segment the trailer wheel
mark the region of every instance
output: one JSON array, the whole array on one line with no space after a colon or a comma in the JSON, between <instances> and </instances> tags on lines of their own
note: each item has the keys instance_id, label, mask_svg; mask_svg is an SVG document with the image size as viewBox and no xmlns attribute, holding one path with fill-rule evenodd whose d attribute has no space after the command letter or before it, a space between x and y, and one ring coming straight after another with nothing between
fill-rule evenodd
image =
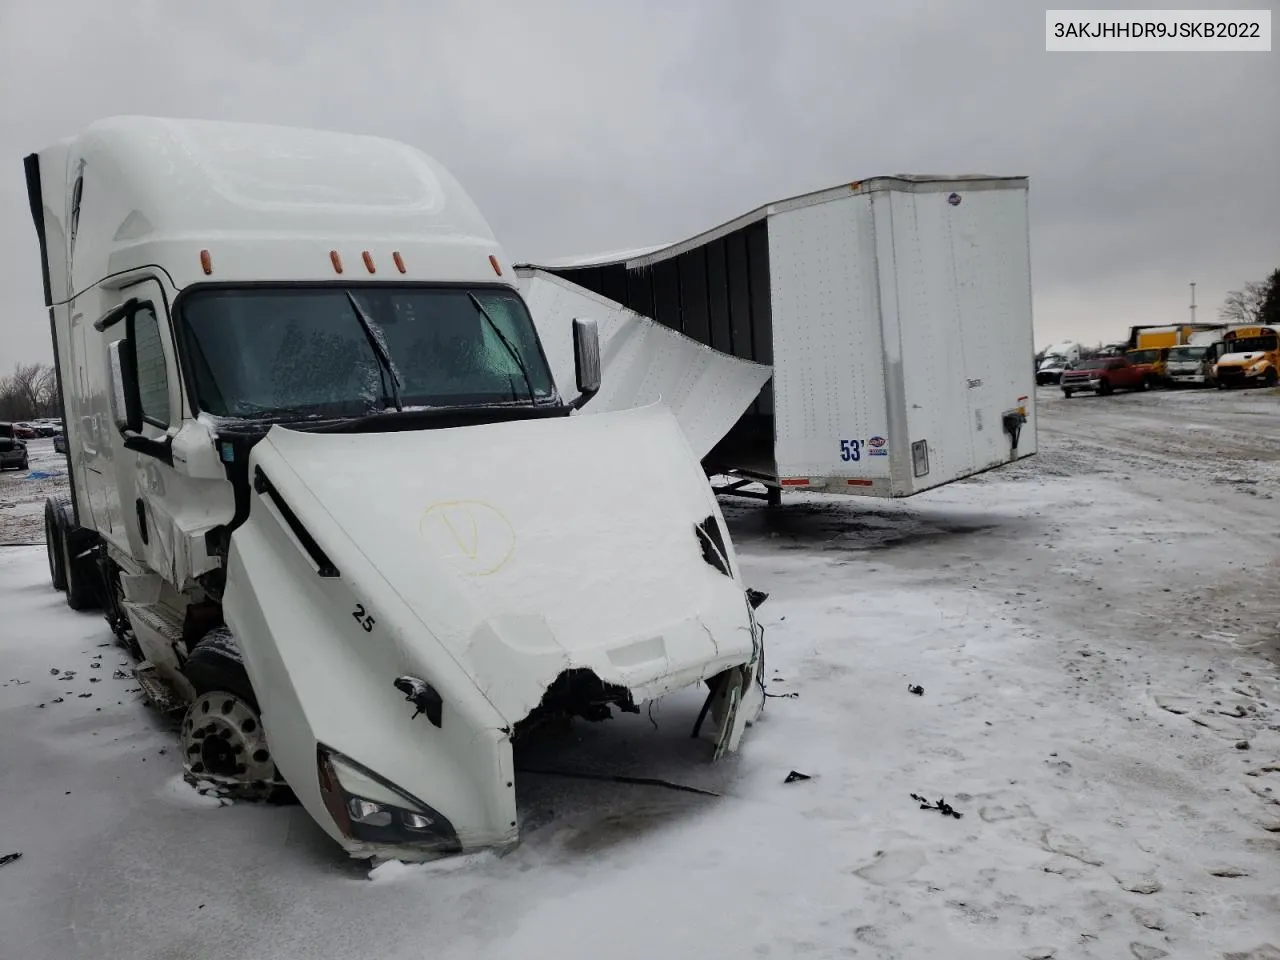
<instances>
[{"instance_id":1,"label":"trailer wheel","mask_svg":"<svg viewBox=\"0 0 1280 960\"><path fill-rule=\"evenodd\" d=\"M77 556L84 548L83 538L78 536L72 521L65 515L60 527L60 550L64 574L67 605L73 610L85 611L97 608L99 604L97 585L98 575L94 559Z\"/></svg>"},{"instance_id":2,"label":"trailer wheel","mask_svg":"<svg viewBox=\"0 0 1280 960\"><path fill-rule=\"evenodd\" d=\"M65 497L51 497L46 500L44 512L44 527L47 556L51 580L54 589L60 592L66 590L66 578L62 550L62 527L63 519L69 512L69 499Z\"/></svg>"},{"instance_id":3,"label":"trailer wheel","mask_svg":"<svg viewBox=\"0 0 1280 960\"><path fill-rule=\"evenodd\" d=\"M287 803L295 799L274 765L260 716L260 709L235 640L229 629L222 625L209 631L193 648L182 669L198 695L184 717L181 734L185 777L189 783L204 791L235 799Z\"/></svg>"}]
</instances>

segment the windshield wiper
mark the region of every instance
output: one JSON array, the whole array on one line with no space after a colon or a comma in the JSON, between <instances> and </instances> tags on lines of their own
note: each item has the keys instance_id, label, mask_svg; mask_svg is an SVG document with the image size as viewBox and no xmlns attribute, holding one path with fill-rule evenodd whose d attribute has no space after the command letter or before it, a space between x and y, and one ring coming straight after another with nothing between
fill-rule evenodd
<instances>
[{"instance_id":1,"label":"windshield wiper","mask_svg":"<svg viewBox=\"0 0 1280 960\"><path fill-rule=\"evenodd\" d=\"M536 402L530 376L523 359L473 292L468 291L467 295L477 310L500 340L518 367L525 382L530 402Z\"/></svg>"},{"instance_id":2,"label":"windshield wiper","mask_svg":"<svg viewBox=\"0 0 1280 960\"><path fill-rule=\"evenodd\" d=\"M403 410L400 394L401 381L387 350L382 331L361 307L350 290L346 290L346 296L361 325L367 339L382 369L390 379L392 397L395 407L398 412Z\"/></svg>"}]
</instances>

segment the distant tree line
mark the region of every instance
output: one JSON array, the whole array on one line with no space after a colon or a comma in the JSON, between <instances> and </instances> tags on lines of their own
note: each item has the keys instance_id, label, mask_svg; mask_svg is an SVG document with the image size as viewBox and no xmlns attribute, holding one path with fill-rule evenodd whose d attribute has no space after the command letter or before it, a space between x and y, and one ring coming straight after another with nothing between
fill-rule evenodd
<instances>
[{"instance_id":1,"label":"distant tree line","mask_svg":"<svg viewBox=\"0 0 1280 960\"><path fill-rule=\"evenodd\" d=\"M0 378L0 421L23 421L46 417L59 416L56 373L51 365L40 363L17 364L11 374Z\"/></svg>"},{"instance_id":2,"label":"distant tree line","mask_svg":"<svg viewBox=\"0 0 1280 960\"><path fill-rule=\"evenodd\" d=\"M1226 296L1219 310L1219 319L1224 322L1234 324L1280 325L1280 267L1265 280L1245 283L1242 289L1230 291Z\"/></svg>"}]
</instances>

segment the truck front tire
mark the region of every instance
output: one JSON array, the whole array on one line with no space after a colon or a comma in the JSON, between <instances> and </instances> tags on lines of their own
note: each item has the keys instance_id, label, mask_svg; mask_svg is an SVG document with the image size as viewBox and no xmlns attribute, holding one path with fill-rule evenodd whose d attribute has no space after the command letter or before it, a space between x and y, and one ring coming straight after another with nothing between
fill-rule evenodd
<instances>
[{"instance_id":1,"label":"truck front tire","mask_svg":"<svg viewBox=\"0 0 1280 960\"><path fill-rule=\"evenodd\" d=\"M183 666L183 673L198 694L183 720L182 733L185 774L189 782L208 784L221 794L247 800L265 800L272 803L289 804L297 799L281 778L272 758L261 722L261 712L235 639L227 627L221 626L209 631L192 649ZM219 738L223 750L211 753L204 741L211 737ZM211 755L231 764L220 770L209 768Z\"/></svg>"},{"instance_id":2,"label":"truck front tire","mask_svg":"<svg viewBox=\"0 0 1280 960\"><path fill-rule=\"evenodd\" d=\"M228 628L221 626L210 630L195 644L183 666L183 672L199 695L220 690L230 692L257 710L258 703L239 653L239 648Z\"/></svg>"}]
</instances>

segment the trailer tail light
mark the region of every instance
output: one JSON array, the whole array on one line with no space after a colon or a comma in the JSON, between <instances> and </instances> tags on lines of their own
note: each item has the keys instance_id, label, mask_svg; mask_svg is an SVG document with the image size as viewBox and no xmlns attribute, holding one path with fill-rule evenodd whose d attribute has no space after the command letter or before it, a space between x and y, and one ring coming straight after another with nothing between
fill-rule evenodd
<instances>
[{"instance_id":1,"label":"trailer tail light","mask_svg":"<svg viewBox=\"0 0 1280 960\"><path fill-rule=\"evenodd\" d=\"M331 250L329 255L333 268L337 274L343 274L343 267L341 258L337 250Z\"/></svg>"},{"instance_id":2,"label":"trailer tail light","mask_svg":"<svg viewBox=\"0 0 1280 960\"><path fill-rule=\"evenodd\" d=\"M368 273L373 274L376 272L374 263L370 252L366 250L362 254L362 258L368 272Z\"/></svg>"},{"instance_id":3,"label":"trailer tail light","mask_svg":"<svg viewBox=\"0 0 1280 960\"><path fill-rule=\"evenodd\" d=\"M874 481L869 479L857 478L850 478L846 481L848 485L853 486L868 487L873 485Z\"/></svg>"},{"instance_id":4,"label":"trailer tail light","mask_svg":"<svg viewBox=\"0 0 1280 960\"><path fill-rule=\"evenodd\" d=\"M395 251L392 255L393 261L398 271L402 274L406 274L406 267L403 259L399 251Z\"/></svg>"},{"instance_id":5,"label":"trailer tail light","mask_svg":"<svg viewBox=\"0 0 1280 960\"><path fill-rule=\"evenodd\" d=\"M199 254L199 259L203 273L207 276L212 274L211 253L206 249L202 249Z\"/></svg>"},{"instance_id":6,"label":"trailer tail light","mask_svg":"<svg viewBox=\"0 0 1280 960\"><path fill-rule=\"evenodd\" d=\"M498 261L495 255L490 255L488 259L496 275L501 276L502 272Z\"/></svg>"}]
</instances>

